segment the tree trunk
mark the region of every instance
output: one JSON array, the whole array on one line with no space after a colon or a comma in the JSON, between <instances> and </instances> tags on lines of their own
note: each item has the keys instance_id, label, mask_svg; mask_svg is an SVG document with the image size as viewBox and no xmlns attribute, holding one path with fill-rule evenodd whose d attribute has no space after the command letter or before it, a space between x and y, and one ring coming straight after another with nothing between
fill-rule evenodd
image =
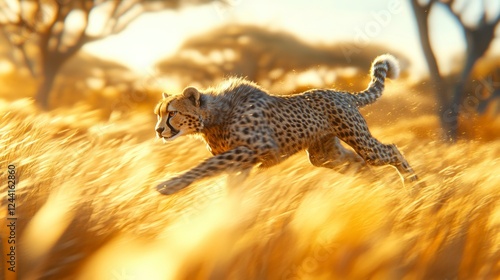
<instances>
[{"instance_id":1,"label":"tree trunk","mask_svg":"<svg viewBox=\"0 0 500 280\"><path fill-rule=\"evenodd\" d=\"M464 108L463 103L465 95L465 84L469 77L476 62L484 53L479 54L475 52L473 46L468 45L467 58L462 72L459 79L455 84L454 89L452 93L452 98L450 102L448 111L451 113L447 116L446 121L448 121L449 135L451 141L454 142L458 139L458 127L459 117L462 112L461 112Z\"/></svg>"},{"instance_id":2,"label":"tree trunk","mask_svg":"<svg viewBox=\"0 0 500 280\"><path fill-rule=\"evenodd\" d=\"M47 52L42 52L42 57L40 63L42 67L42 80L36 93L35 98L36 103L44 110L50 109L50 95L56 78L59 71L64 62L71 56L66 54L65 55L59 54L55 55L54 53L49 52L45 51Z\"/></svg>"},{"instance_id":3,"label":"tree trunk","mask_svg":"<svg viewBox=\"0 0 500 280\"><path fill-rule=\"evenodd\" d=\"M447 140L454 143L458 138L458 121L461 108L460 103L463 98L465 82L463 81L458 81L453 90L452 95L451 101L446 104L443 108L441 116L441 123L446 139Z\"/></svg>"},{"instance_id":4,"label":"tree trunk","mask_svg":"<svg viewBox=\"0 0 500 280\"><path fill-rule=\"evenodd\" d=\"M448 97L450 92L440 73L438 64L431 45L429 34L428 17L432 3L422 6L419 5L417 0L412 0L411 2L414 14L416 19L422 50L426 59L427 64L429 71L430 77L438 103L438 107L437 111L445 140L454 141L454 134L456 134L456 126L458 119L458 112L456 118L454 115L457 108L453 107L452 102L450 102Z\"/></svg>"},{"instance_id":5,"label":"tree trunk","mask_svg":"<svg viewBox=\"0 0 500 280\"><path fill-rule=\"evenodd\" d=\"M50 105L49 103L50 99L50 95L57 73L56 71L44 71L42 81L36 93L35 98L36 103L44 110L48 110Z\"/></svg>"}]
</instances>

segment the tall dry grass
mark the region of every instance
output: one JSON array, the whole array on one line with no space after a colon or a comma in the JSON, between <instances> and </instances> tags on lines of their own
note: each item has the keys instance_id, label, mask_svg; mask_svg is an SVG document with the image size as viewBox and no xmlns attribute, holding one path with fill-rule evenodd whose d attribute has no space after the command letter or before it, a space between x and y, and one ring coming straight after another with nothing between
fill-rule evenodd
<instances>
[{"instance_id":1,"label":"tall dry grass","mask_svg":"<svg viewBox=\"0 0 500 280\"><path fill-rule=\"evenodd\" d=\"M432 115L412 116L389 125L373 124L372 131L381 141L397 143L427 187L417 192L404 185L392 167L376 168L365 174L338 174L327 169L311 167L304 152L268 170L254 170L249 179L237 186L231 186L232 192L227 194L224 176L204 180L173 196L161 196L154 191L155 183L193 166L210 155L199 141L189 138L164 145L153 138L154 116L141 112L113 122L102 121L100 111L90 111L82 106L44 114L26 99L12 103L0 102L2 146L0 164L4 180L7 164L15 164L18 176L17 200L18 278L23 279L457 279L492 279L500 277L500 140L484 141L464 141L451 146L434 140L438 119ZM494 135L500 126L493 123L484 129ZM6 197L6 184L1 183L0 194ZM3 247L6 233L2 230Z\"/></svg>"}]
</instances>

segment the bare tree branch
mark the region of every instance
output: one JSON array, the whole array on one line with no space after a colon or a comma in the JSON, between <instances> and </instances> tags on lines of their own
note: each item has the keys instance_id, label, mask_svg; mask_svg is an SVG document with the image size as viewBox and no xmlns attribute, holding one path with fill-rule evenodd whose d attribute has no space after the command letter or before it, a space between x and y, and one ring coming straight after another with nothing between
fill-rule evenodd
<instances>
[{"instance_id":1,"label":"bare tree branch","mask_svg":"<svg viewBox=\"0 0 500 280\"><path fill-rule=\"evenodd\" d=\"M436 89L436 95L440 105L439 115L441 120L442 127L444 128L447 138L455 141L458 134L458 116L460 112L460 104L463 100L465 95L464 88L475 64L487 51L495 37L495 30L500 20L500 11L493 20L487 20L487 10L483 0L479 3L482 5L481 12L478 18L475 25L467 25L464 19L464 14L473 2L464 2L461 7L457 7L455 0L432 0L423 5L418 3L418 0L411 0L411 2L419 30L420 39L425 56L429 67L429 71L434 84L438 85ZM438 67L432 47L430 43L428 22L429 12L430 8L437 3L445 6L453 17L457 20L464 33L466 44L465 64L461 72L459 79L451 86L446 89ZM452 90L451 100L444 95Z\"/></svg>"},{"instance_id":2,"label":"bare tree branch","mask_svg":"<svg viewBox=\"0 0 500 280\"><path fill-rule=\"evenodd\" d=\"M26 65L34 77L40 74L41 84L35 98L43 108L47 108L49 93L58 71L65 62L82 48L85 44L102 39L109 35L121 32L143 13L147 11L157 11L165 9L175 9L180 6L181 0L70 0L66 1L56 0L26 0L10 1L0 0L0 29L10 43L12 47L16 49L22 58L19 63ZM91 34L89 28L91 16L95 10L102 9L108 16L101 30L95 34ZM83 26L81 30L72 30L70 25L64 24L75 9L83 12ZM187 0L183 2L191 5L202 4L225 0ZM30 4L29 8L24 4Z\"/></svg>"}]
</instances>

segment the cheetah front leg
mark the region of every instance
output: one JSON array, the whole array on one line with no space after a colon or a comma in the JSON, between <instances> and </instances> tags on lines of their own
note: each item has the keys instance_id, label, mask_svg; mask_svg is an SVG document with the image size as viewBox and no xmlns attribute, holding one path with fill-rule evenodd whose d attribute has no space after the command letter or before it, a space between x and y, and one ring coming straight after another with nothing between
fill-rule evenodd
<instances>
[{"instance_id":1,"label":"cheetah front leg","mask_svg":"<svg viewBox=\"0 0 500 280\"><path fill-rule=\"evenodd\" d=\"M194 168L178 176L168 180L158 185L157 190L161 193L167 195L172 194L188 186L194 182L209 177L219 175L225 171L234 172L245 171L251 168L257 162L257 158L254 152L250 149L244 146L241 146L214 156L206 160Z\"/></svg>"},{"instance_id":2,"label":"cheetah front leg","mask_svg":"<svg viewBox=\"0 0 500 280\"><path fill-rule=\"evenodd\" d=\"M338 138L332 134L328 134L317 141L310 144L307 150L309 160L314 166L330 168L340 173L345 173L347 170L352 169L357 171L365 167L367 165L360 156L342 146Z\"/></svg>"}]
</instances>

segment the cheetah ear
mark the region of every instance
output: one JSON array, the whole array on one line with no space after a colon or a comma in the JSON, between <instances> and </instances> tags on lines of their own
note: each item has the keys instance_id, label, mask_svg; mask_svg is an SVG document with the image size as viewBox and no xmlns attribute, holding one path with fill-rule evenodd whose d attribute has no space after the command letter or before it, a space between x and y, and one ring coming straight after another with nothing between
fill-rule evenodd
<instances>
[{"instance_id":1,"label":"cheetah ear","mask_svg":"<svg viewBox=\"0 0 500 280\"><path fill-rule=\"evenodd\" d=\"M168 97L168 94L165 92L162 92L162 96L164 100L165 99Z\"/></svg>"},{"instance_id":2,"label":"cheetah ear","mask_svg":"<svg viewBox=\"0 0 500 280\"><path fill-rule=\"evenodd\" d=\"M201 106L200 105L200 92L194 87L186 87L183 92L183 96L187 98L197 107Z\"/></svg>"}]
</instances>

